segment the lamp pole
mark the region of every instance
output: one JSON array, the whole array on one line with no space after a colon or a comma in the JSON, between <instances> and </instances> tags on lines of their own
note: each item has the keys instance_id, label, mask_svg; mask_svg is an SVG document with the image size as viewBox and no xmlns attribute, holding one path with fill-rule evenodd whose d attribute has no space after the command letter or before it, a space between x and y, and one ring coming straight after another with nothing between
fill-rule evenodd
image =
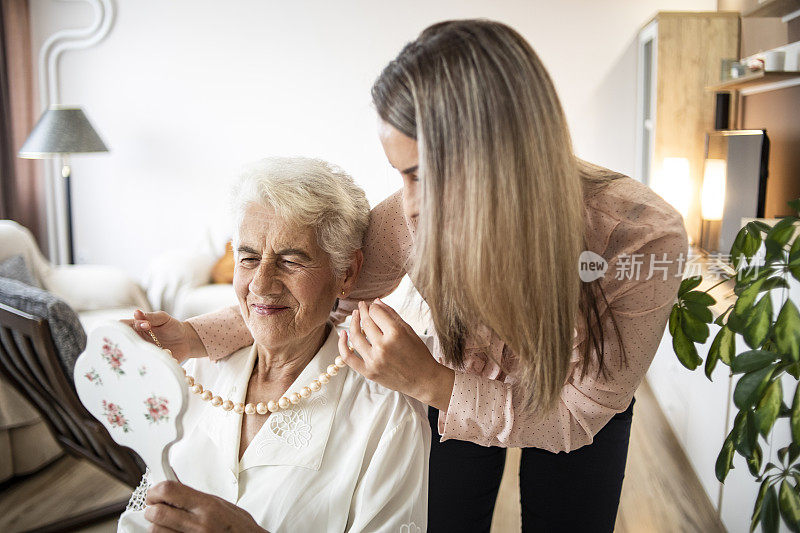
<instances>
[{"instance_id":1,"label":"lamp pole","mask_svg":"<svg viewBox=\"0 0 800 533\"><path fill-rule=\"evenodd\" d=\"M74 257L74 235L73 228L72 205L71 182L71 168L69 164L69 154L65 153L62 159L62 164L61 175L65 182L65 201L67 226L68 242L67 256L68 264L75 264Z\"/></svg>"}]
</instances>

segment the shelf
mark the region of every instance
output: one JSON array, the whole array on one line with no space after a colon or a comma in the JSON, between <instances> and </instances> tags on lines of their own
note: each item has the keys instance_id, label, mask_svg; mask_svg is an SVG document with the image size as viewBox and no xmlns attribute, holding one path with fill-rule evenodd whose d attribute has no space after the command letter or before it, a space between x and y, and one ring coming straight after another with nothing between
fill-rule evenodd
<instances>
[{"instance_id":1,"label":"shelf","mask_svg":"<svg viewBox=\"0 0 800 533\"><path fill-rule=\"evenodd\" d=\"M760 71L706 87L707 90L716 92L725 91L733 91L760 85L794 79L800 79L800 72L786 72L780 71L770 72Z\"/></svg>"},{"instance_id":2,"label":"shelf","mask_svg":"<svg viewBox=\"0 0 800 533\"><path fill-rule=\"evenodd\" d=\"M767 0L760 3L760 5L742 14L743 17L782 17L796 11L800 10L800 0Z\"/></svg>"}]
</instances>

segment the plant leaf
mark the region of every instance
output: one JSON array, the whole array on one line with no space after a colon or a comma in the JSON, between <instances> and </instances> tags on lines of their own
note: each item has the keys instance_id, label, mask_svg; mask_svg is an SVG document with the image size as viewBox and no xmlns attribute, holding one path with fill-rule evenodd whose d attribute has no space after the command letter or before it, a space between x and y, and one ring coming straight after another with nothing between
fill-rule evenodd
<instances>
[{"instance_id":1,"label":"plant leaf","mask_svg":"<svg viewBox=\"0 0 800 533\"><path fill-rule=\"evenodd\" d=\"M762 345L769 335L772 321L772 305L770 296L767 292L759 301L748 318L743 335L744 339L751 348L756 348Z\"/></svg>"},{"instance_id":2,"label":"plant leaf","mask_svg":"<svg viewBox=\"0 0 800 533\"><path fill-rule=\"evenodd\" d=\"M750 350L737 355L733 360L731 367L734 374L745 373L751 372L763 368L773 362L778 358L778 354L763 350Z\"/></svg>"},{"instance_id":3,"label":"plant leaf","mask_svg":"<svg viewBox=\"0 0 800 533\"><path fill-rule=\"evenodd\" d=\"M734 455L734 443L732 439L732 434L729 434L724 442L715 464L715 473L718 480L723 484L732 466L732 462Z\"/></svg>"},{"instance_id":4,"label":"plant leaf","mask_svg":"<svg viewBox=\"0 0 800 533\"><path fill-rule=\"evenodd\" d=\"M730 252L730 258L733 265L736 270L739 270L740 266L744 259L744 255L742 249L747 232L746 228L742 228L737 234L731 247Z\"/></svg>"},{"instance_id":5,"label":"plant leaf","mask_svg":"<svg viewBox=\"0 0 800 533\"><path fill-rule=\"evenodd\" d=\"M800 454L800 446L797 445L793 443L792 442L789 446L789 463L790 465L794 463Z\"/></svg>"},{"instance_id":6,"label":"plant leaf","mask_svg":"<svg viewBox=\"0 0 800 533\"><path fill-rule=\"evenodd\" d=\"M798 494L797 487L792 487L786 478L781 483L779 495L780 512L784 520L793 532L800 530L800 495Z\"/></svg>"},{"instance_id":7,"label":"plant leaf","mask_svg":"<svg viewBox=\"0 0 800 533\"><path fill-rule=\"evenodd\" d=\"M749 266L743 268L737 274L738 279L734 288L734 293L738 296L751 285L756 281L762 279L766 280L776 272L774 267L758 263L755 263Z\"/></svg>"},{"instance_id":8,"label":"plant leaf","mask_svg":"<svg viewBox=\"0 0 800 533\"><path fill-rule=\"evenodd\" d=\"M747 458L746 462L751 473L754 477L758 477L760 471L762 459L762 451L759 445L756 443L752 451L751 457Z\"/></svg>"},{"instance_id":9,"label":"plant leaf","mask_svg":"<svg viewBox=\"0 0 800 533\"><path fill-rule=\"evenodd\" d=\"M757 445L758 429L755 419L755 414L751 411L745 411L745 417L744 424L735 445L736 451L748 460L752 458L754 450Z\"/></svg>"},{"instance_id":10,"label":"plant leaf","mask_svg":"<svg viewBox=\"0 0 800 533\"><path fill-rule=\"evenodd\" d=\"M762 234L762 228L766 227L767 228L765 232L768 233L771 227L763 223L759 226L754 220L745 226L749 234L753 237L761 241L762 237L761 232Z\"/></svg>"},{"instance_id":11,"label":"plant leaf","mask_svg":"<svg viewBox=\"0 0 800 533\"><path fill-rule=\"evenodd\" d=\"M795 199L788 202L786 203L799 214L800 214L800 197L799 199Z\"/></svg>"},{"instance_id":12,"label":"plant leaf","mask_svg":"<svg viewBox=\"0 0 800 533\"><path fill-rule=\"evenodd\" d=\"M797 220L797 217L787 216L778 221L767 234L765 240L774 242L778 246L783 247L788 243L794 232L794 225Z\"/></svg>"},{"instance_id":13,"label":"plant leaf","mask_svg":"<svg viewBox=\"0 0 800 533\"><path fill-rule=\"evenodd\" d=\"M678 298L680 298L686 293L690 291L700 285L702 281L702 276L695 276L688 278L684 279L681 283L678 292Z\"/></svg>"},{"instance_id":14,"label":"plant leaf","mask_svg":"<svg viewBox=\"0 0 800 533\"><path fill-rule=\"evenodd\" d=\"M760 237L760 233L768 233L773 227L759 220L754 220L747 224L747 228L751 230L751 233L757 233Z\"/></svg>"},{"instance_id":15,"label":"plant leaf","mask_svg":"<svg viewBox=\"0 0 800 533\"><path fill-rule=\"evenodd\" d=\"M774 331L774 339L778 349L783 354L788 354L793 361L800 361L800 314L797 308L791 300L787 299L782 308L775 322Z\"/></svg>"},{"instance_id":16,"label":"plant leaf","mask_svg":"<svg viewBox=\"0 0 800 533\"><path fill-rule=\"evenodd\" d=\"M710 379L717 362L720 358L726 365L731 366L733 358L735 354L735 342L734 333L724 325L716 335L710 347L705 366L705 375Z\"/></svg>"},{"instance_id":17,"label":"plant leaf","mask_svg":"<svg viewBox=\"0 0 800 533\"><path fill-rule=\"evenodd\" d=\"M790 248L789 258L790 262L794 259L800 258L800 239L796 237L792 244Z\"/></svg>"},{"instance_id":18,"label":"plant leaf","mask_svg":"<svg viewBox=\"0 0 800 533\"><path fill-rule=\"evenodd\" d=\"M782 388L780 379L776 379L772 381L759 401L756 411L756 421L761 434L766 437L774 424L780 410L782 398Z\"/></svg>"},{"instance_id":19,"label":"plant leaf","mask_svg":"<svg viewBox=\"0 0 800 533\"><path fill-rule=\"evenodd\" d=\"M734 404L741 410L749 409L761 396L768 383L774 369L773 364L764 368L746 374L738 381L734 390Z\"/></svg>"},{"instance_id":20,"label":"plant leaf","mask_svg":"<svg viewBox=\"0 0 800 533\"><path fill-rule=\"evenodd\" d=\"M742 248L742 252L749 261L759 249L762 243L762 240L760 236L748 231L745 236Z\"/></svg>"},{"instance_id":21,"label":"plant leaf","mask_svg":"<svg viewBox=\"0 0 800 533\"><path fill-rule=\"evenodd\" d=\"M680 325L687 337L694 342L705 343L709 335L709 330L708 325L694 316L685 309L680 309Z\"/></svg>"},{"instance_id":22,"label":"plant leaf","mask_svg":"<svg viewBox=\"0 0 800 533\"><path fill-rule=\"evenodd\" d=\"M677 327L674 332L673 337L673 348L680 362L688 369L693 370L697 368L702 363L702 359L698 355L695 345L686 335L682 327Z\"/></svg>"},{"instance_id":23,"label":"plant leaf","mask_svg":"<svg viewBox=\"0 0 800 533\"><path fill-rule=\"evenodd\" d=\"M789 446L785 446L785 447L780 448L777 453L779 460L782 464L786 464L786 457L789 451Z\"/></svg>"},{"instance_id":24,"label":"plant leaf","mask_svg":"<svg viewBox=\"0 0 800 533\"><path fill-rule=\"evenodd\" d=\"M678 321L679 323L679 305L675 304L672 308L671 312L669 316L668 328L669 328L670 335L675 336L675 329L679 326Z\"/></svg>"},{"instance_id":25,"label":"plant leaf","mask_svg":"<svg viewBox=\"0 0 800 533\"><path fill-rule=\"evenodd\" d=\"M712 323L713 319L713 315L710 309L702 304L690 301L683 301L686 310L694 317L701 321L705 323Z\"/></svg>"},{"instance_id":26,"label":"plant leaf","mask_svg":"<svg viewBox=\"0 0 800 533\"><path fill-rule=\"evenodd\" d=\"M800 282L800 237L796 237L792 244L790 248L789 257L789 263L788 268L793 277Z\"/></svg>"},{"instance_id":27,"label":"plant leaf","mask_svg":"<svg viewBox=\"0 0 800 533\"><path fill-rule=\"evenodd\" d=\"M730 366L734 358L736 350L735 343L735 334L726 326L721 329L722 338L720 344L720 356L721 360Z\"/></svg>"},{"instance_id":28,"label":"plant leaf","mask_svg":"<svg viewBox=\"0 0 800 533\"><path fill-rule=\"evenodd\" d=\"M707 378L712 381L712 375L720 356L719 343L718 341L719 335L717 335L714 340L706 358L705 363L704 372Z\"/></svg>"},{"instance_id":29,"label":"plant leaf","mask_svg":"<svg viewBox=\"0 0 800 533\"><path fill-rule=\"evenodd\" d=\"M742 334L744 330L745 326L745 320L734 312L729 314L726 325L731 331Z\"/></svg>"},{"instance_id":30,"label":"plant leaf","mask_svg":"<svg viewBox=\"0 0 800 533\"><path fill-rule=\"evenodd\" d=\"M733 308L733 305L730 305L727 309L714 320L715 325L723 326L725 317Z\"/></svg>"},{"instance_id":31,"label":"plant leaf","mask_svg":"<svg viewBox=\"0 0 800 533\"><path fill-rule=\"evenodd\" d=\"M784 256L784 246L788 243L794 232L794 224L797 218L789 216L781 219L770 231L765 238L764 243L766 249L765 260L768 263L777 260L782 260Z\"/></svg>"},{"instance_id":32,"label":"plant leaf","mask_svg":"<svg viewBox=\"0 0 800 533\"><path fill-rule=\"evenodd\" d=\"M793 401L791 414L790 417L790 424L793 444L800 445L800 382L796 389Z\"/></svg>"},{"instance_id":33,"label":"plant leaf","mask_svg":"<svg viewBox=\"0 0 800 533\"><path fill-rule=\"evenodd\" d=\"M751 517L751 524L750 531L751 533L754 531L760 520L761 509L762 509L764 497L770 485L770 480L764 480L761 484L759 490L755 503L753 513Z\"/></svg>"},{"instance_id":34,"label":"plant leaf","mask_svg":"<svg viewBox=\"0 0 800 533\"><path fill-rule=\"evenodd\" d=\"M750 260L760 247L762 240L759 232L755 231L746 226L740 230L735 239L730 251L730 257L735 269L739 270L743 258Z\"/></svg>"},{"instance_id":35,"label":"plant leaf","mask_svg":"<svg viewBox=\"0 0 800 533\"><path fill-rule=\"evenodd\" d=\"M775 289L776 288L788 288L788 284L784 278L780 275L767 278L765 282L758 291L763 292Z\"/></svg>"},{"instance_id":36,"label":"plant leaf","mask_svg":"<svg viewBox=\"0 0 800 533\"><path fill-rule=\"evenodd\" d=\"M697 303L706 307L713 306L717 301L711 296L705 292L692 290L686 293L682 296L682 300L689 302Z\"/></svg>"},{"instance_id":37,"label":"plant leaf","mask_svg":"<svg viewBox=\"0 0 800 533\"><path fill-rule=\"evenodd\" d=\"M766 533L778 533L779 519L778 497L776 492L775 485L771 485L768 489L764 497L762 504L762 517L761 521L762 525L762 530Z\"/></svg>"},{"instance_id":38,"label":"plant leaf","mask_svg":"<svg viewBox=\"0 0 800 533\"><path fill-rule=\"evenodd\" d=\"M753 304L761 286L766 281L765 277L757 280L741 292L735 304L733 313L740 317L744 317L747 313L746 313Z\"/></svg>"}]
</instances>

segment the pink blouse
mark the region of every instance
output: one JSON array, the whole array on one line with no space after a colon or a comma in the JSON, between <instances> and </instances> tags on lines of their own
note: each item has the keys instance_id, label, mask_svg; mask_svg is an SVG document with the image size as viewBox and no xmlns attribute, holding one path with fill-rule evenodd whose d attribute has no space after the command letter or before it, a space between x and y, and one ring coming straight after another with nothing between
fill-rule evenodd
<instances>
[{"instance_id":1,"label":"pink blouse","mask_svg":"<svg viewBox=\"0 0 800 533\"><path fill-rule=\"evenodd\" d=\"M555 452L573 450L592 442L595 434L617 413L626 409L650 365L663 334L670 310L676 296L687 251L687 238L681 216L648 187L627 177L620 177L596 195L585 197L588 249L602 256L609 264L601 283L616 320L627 355L624 365L617 335L606 333L605 374L598 376L596 362L583 375L577 348L573 353L570 372L562 390L558 407L537 420L522 407L514 386L515 375L504 373L494 361L504 361L506 368L513 368L516 357L501 339L487 327L479 327L465 341L465 368L455 371L455 382L447 411L440 412L438 424L441 440L456 439L474 442L484 446L535 447ZM343 300L332 317L338 324L356 307L358 301L384 297L397 287L405 273L412 237L402 211L402 196L400 190L373 208L364 246L364 265L355 289L347 300ZM212 359L222 358L253 341L236 305L189 319ZM605 307L601 305L600 312L607 332L614 332ZM434 355L441 361L438 344L434 343ZM576 337L576 347L584 340Z\"/></svg>"}]
</instances>

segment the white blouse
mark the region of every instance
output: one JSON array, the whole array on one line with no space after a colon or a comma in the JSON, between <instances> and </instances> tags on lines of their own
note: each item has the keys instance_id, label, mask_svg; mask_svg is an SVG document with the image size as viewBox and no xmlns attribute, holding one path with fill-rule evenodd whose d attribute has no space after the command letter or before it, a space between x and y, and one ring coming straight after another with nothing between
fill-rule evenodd
<instances>
[{"instance_id":1,"label":"white blouse","mask_svg":"<svg viewBox=\"0 0 800 533\"><path fill-rule=\"evenodd\" d=\"M197 490L221 497L247 511L260 526L271 532L386 532L419 533L427 530L428 464L431 434L424 408L419 402L370 381L346 366L315 394L291 407L270 415L238 461L242 415L213 406L192 394L184 419L184 437L170 449L170 463L181 482ZM257 357L256 347L252 344L215 363L206 358L193 359L186 363L187 372L216 394L235 402L244 402L249 379ZM297 391L325 371L338 354L336 327L332 330L324 345L288 390ZM150 527L141 510L128 509L121 515L117 531L142 531Z\"/></svg>"}]
</instances>

